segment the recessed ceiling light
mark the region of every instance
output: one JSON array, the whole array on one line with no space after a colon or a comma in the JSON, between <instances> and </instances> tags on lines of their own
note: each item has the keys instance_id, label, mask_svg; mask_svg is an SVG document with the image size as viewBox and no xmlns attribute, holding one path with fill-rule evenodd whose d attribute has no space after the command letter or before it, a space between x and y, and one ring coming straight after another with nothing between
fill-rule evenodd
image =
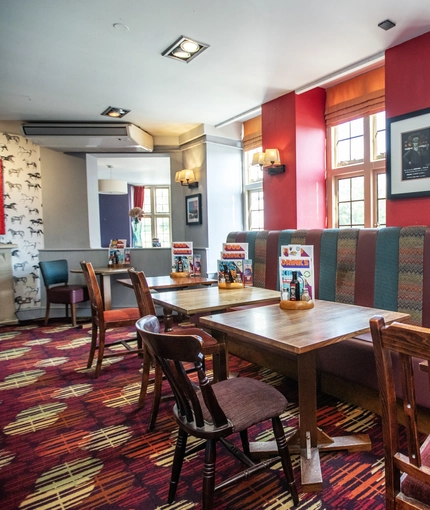
<instances>
[{"instance_id":1,"label":"recessed ceiling light","mask_svg":"<svg viewBox=\"0 0 430 510\"><path fill-rule=\"evenodd\" d=\"M396 26L397 25L393 22L387 19L382 22L378 24L378 26L386 31Z\"/></svg>"},{"instance_id":2,"label":"recessed ceiling light","mask_svg":"<svg viewBox=\"0 0 430 510\"><path fill-rule=\"evenodd\" d=\"M113 26L114 28L120 31L128 31L129 29L130 28L126 25L122 23L117 23L113 24Z\"/></svg>"},{"instance_id":3,"label":"recessed ceiling light","mask_svg":"<svg viewBox=\"0 0 430 510\"><path fill-rule=\"evenodd\" d=\"M209 47L209 45L204 43L198 42L182 35L181 37L161 54L164 56L178 60L187 63L189 62Z\"/></svg>"},{"instance_id":4,"label":"recessed ceiling light","mask_svg":"<svg viewBox=\"0 0 430 510\"><path fill-rule=\"evenodd\" d=\"M122 108L112 107L110 106L100 115L107 116L114 118L121 118L130 112L130 110L127 110Z\"/></svg>"}]
</instances>

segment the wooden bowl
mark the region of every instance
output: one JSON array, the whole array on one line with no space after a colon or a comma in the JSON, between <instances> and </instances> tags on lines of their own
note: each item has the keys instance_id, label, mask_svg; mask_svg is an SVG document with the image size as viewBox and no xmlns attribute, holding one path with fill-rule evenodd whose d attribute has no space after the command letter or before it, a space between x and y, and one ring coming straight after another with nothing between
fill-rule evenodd
<instances>
[{"instance_id":1,"label":"wooden bowl","mask_svg":"<svg viewBox=\"0 0 430 510\"><path fill-rule=\"evenodd\" d=\"M290 310L305 310L310 309L314 307L314 303L312 300L308 301L297 301L285 300L281 300L280 303L280 307L281 309Z\"/></svg>"},{"instance_id":2,"label":"wooden bowl","mask_svg":"<svg viewBox=\"0 0 430 510\"><path fill-rule=\"evenodd\" d=\"M232 282L234 283L219 282L218 284L218 288L223 289L231 289L244 288L244 283Z\"/></svg>"},{"instance_id":3,"label":"wooden bowl","mask_svg":"<svg viewBox=\"0 0 430 510\"><path fill-rule=\"evenodd\" d=\"M170 275L171 278L186 278L190 277L190 272L171 272Z\"/></svg>"}]
</instances>

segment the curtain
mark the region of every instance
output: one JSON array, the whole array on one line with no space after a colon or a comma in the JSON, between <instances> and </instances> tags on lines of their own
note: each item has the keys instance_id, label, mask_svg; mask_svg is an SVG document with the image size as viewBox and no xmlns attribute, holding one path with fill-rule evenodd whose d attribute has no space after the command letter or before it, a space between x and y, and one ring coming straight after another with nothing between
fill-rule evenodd
<instances>
[{"instance_id":1,"label":"curtain","mask_svg":"<svg viewBox=\"0 0 430 510\"><path fill-rule=\"evenodd\" d=\"M133 186L133 206L135 207L139 207L143 209L144 201L144 193L145 187L143 186Z\"/></svg>"},{"instance_id":2,"label":"curtain","mask_svg":"<svg viewBox=\"0 0 430 510\"><path fill-rule=\"evenodd\" d=\"M335 85L326 89L326 103L325 116L327 126L332 126L361 117L377 113L385 110L385 67L383 66Z\"/></svg>"},{"instance_id":3,"label":"curtain","mask_svg":"<svg viewBox=\"0 0 430 510\"><path fill-rule=\"evenodd\" d=\"M248 120L243 123L243 136L242 145L244 151L248 151L262 146L262 120L261 115Z\"/></svg>"}]
</instances>

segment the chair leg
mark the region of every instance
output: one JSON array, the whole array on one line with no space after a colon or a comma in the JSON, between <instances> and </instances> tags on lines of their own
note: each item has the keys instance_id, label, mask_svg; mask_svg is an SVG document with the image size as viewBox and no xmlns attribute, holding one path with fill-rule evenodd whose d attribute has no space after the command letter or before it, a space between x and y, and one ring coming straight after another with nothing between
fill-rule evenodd
<instances>
[{"instance_id":1,"label":"chair leg","mask_svg":"<svg viewBox=\"0 0 430 510\"><path fill-rule=\"evenodd\" d=\"M143 408L146 398L151 364L151 357L145 345L143 348L143 362L141 387L138 402L138 408Z\"/></svg>"},{"instance_id":2,"label":"chair leg","mask_svg":"<svg viewBox=\"0 0 430 510\"><path fill-rule=\"evenodd\" d=\"M155 360L154 389L153 403L152 407L150 421L148 431L154 430L160 403L161 399L162 387L162 378L163 376L161 367Z\"/></svg>"},{"instance_id":3,"label":"chair leg","mask_svg":"<svg viewBox=\"0 0 430 510\"><path fill-rule=\"evenodd\" d=\"M215 476L216 452L216 440L207 440L206 444L205 457L205 462L203 474L203 491L202 510L212 510L214 498Z\"/></svg>"},{"instance_id":4,"label":"chair leg","mask_svg":"<svg viewBox=\"0 0 430 510\"><path fill-rule=\"evenodd\" d=\"M77 304L73 303L69 306L71 306L71 310L72 326L75 327L76 327L77 323L76 312L76 305Z\"/></svg>"},{"instance_id":5,"label":"chair leg","mask_svg":"<svg viewBox=\"0 0 430 510\"><path fill-rule=\"evenodd\" d=\"M44 323L44 326L47 326L48 324L50 309L50 303L51 302L47 301L46 306L46 311Z\"/></svg>"},{"instance_id":6,"label":"chair leg","mask_svg":"<svg viewBox=\"0 0 430 510\"><path fill-rule=\"evenodd\" d=\"M249 457L250 456L250 452L248 434L248 429L246 429L242 431L241 430L240 434L242 446L243 451L245 455Z\"/></svg>"},{"instance_id":7,"label":"chair leg","mask_svg":"<svg viewBox=\"0 0 430 510\"><path fill-rule=\"evenodd\" d=\"M275 437L284 472L294 504L298 506L299 502L298 493L293 473L291 458L289 452L288 445L285 436L283 427L281 421L279 417L273 417L272 420L272 424Z\"/></svg>"},{"instance_id":8,"label":"chair leg","mask_svg":"<svg viewBox=\"0 0 430 510\"><path fill-rule=\"evenodd\" d=\"M87 364L87 368L91 368L93 361L95 352L97 345L97 325L93 323L92 326L92 334L90 350L89 356Z\"/></svg>"},{"instance_id":9,"label":"chair leg","mask_svg":"<svg viewBox=\"0 0 430 510\"><path fill-rule=\"evenodd\" d=\"M168 503L170 504L174 501L177 487L180 475L185 454L186 446L187 442L188 434L180 428L179 428L177 440L175 450L173 462L171 479L170 484L168 498Z\"/></svg>"},{"instance_id":10,"label":"chair leg","mask_svg":"<svg viewBox=\"0 0 430 510\"><path fill-rule=\"evenodd\" d=\"M98 351L98 355L95 373L95 378L99 378L98 377L100 373L103 359L104 355L105 339L105 329L100 327L99 328L99 336Z\"/></svg>"}]
</instances>

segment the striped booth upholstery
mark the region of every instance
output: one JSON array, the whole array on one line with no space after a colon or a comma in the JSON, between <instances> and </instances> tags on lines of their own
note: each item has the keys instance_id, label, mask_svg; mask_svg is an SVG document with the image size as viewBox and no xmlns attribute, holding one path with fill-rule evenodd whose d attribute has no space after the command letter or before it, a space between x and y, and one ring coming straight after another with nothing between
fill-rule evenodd
<instances>
[{"instance_id":1,"label":"striped booth upholstery","mask_svg":"<svg viewBox=\"0 0 430 510\"><path fill-rule=\"evenodd\" d=\"M323 229L239 232L230 232L227 237L227 242L248 242L249 256L253 262L254 286L280 290L278 262L282 246L289 244L306 244L314 246L315 297L320 299L404 312L411 315L410 323L430 328L430 226L409 226L374 229ZM321 370L377 390L376 369L373 356L373 347L369 334L322 349L318 353L318 363ZM420 404L430 408L427 373L422 372L415 377L422 378L423 393L418 399Z\"/></svg>"}]
</instances>

